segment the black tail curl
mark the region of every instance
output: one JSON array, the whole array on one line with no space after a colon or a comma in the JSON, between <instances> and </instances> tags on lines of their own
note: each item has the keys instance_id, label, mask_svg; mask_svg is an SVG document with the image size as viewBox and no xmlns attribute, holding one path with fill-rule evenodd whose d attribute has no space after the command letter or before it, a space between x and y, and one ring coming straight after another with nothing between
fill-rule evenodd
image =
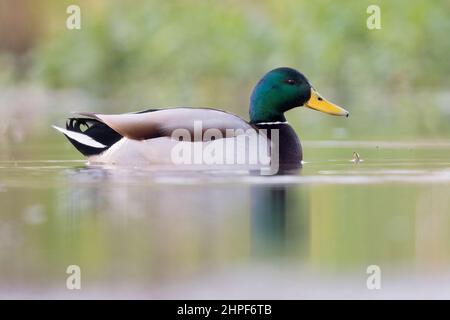
<instances>
[{"instance_id":1,"label":"black tail curl","mask_svg":"<svg viewBox=\"0 0 450 320\"><path fill-rule=\"evenodd\" d=\"M90 137L96 141L106 146L105 148L97 148L83 144L67 136L68 139L79 152L86 156L90 156L99 154L103 152L109 148L123 137L123 136L118 133L114 130L102 122L95 119L85 118L69 118L66 123L66 130L77 132L86 135Z\"/></svg>"}]
</instances>

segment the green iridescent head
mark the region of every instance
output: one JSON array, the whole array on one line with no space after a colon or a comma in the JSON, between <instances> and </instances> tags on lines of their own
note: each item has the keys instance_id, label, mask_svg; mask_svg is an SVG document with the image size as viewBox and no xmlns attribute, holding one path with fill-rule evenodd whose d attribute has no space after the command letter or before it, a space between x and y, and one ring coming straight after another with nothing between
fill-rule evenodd
<instances>
[{"instance_id":1,"label":"green iridescent head","mask_svg":"<svg viewBox=\"0 0 450 320\"><path fill-rule=\"evenodd\" d=\"M250 99L250 122L253 123L286 121L283 113L295 107L306 106L324 112L335 115L348 115L347 111L327 101L318 94L303 74L292 68L282 67L273 70L267 73L258 83L254 89Z\"/></svg>"}]
</instances>

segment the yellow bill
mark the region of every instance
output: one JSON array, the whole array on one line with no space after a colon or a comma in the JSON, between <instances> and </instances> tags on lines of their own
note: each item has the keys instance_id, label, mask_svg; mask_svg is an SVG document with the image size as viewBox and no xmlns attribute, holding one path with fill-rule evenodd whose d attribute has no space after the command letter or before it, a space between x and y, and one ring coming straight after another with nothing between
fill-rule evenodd
<instances>
[{"instance_id":1,"label":"yellow bill","mask_svg":"<svg viewBox=\"0 0 450 320\"><path fill-rule=\"evenodd\" d=\"M315 89L311 88L311 95L310 99L306 102L304 106L319 111L333 115L340 116L347 116L348 118L349 113L348 111L328 101L322 97L320 95Z\"/></svg>"}]
</instances>

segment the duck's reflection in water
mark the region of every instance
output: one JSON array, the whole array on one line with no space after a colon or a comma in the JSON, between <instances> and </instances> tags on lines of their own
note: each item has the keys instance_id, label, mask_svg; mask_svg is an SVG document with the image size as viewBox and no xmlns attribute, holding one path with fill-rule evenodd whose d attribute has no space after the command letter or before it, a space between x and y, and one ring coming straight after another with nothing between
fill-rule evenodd
<instances>
[{"instance_id":1,"label":"duck's reflection in water","mask_svg":"<svg viewBox=\"0 0 450 320\"><path fill-rule=\"evenodd\" d=\"M298 186L293 186L286 184L270 184L270 176L267 184L256 184L251 186L251 224L253 251L254 256L280 256L289 255L292 248L293 242L298 241L303 244L303 249L306 250L305 241L306 243L309 235L308 228L308 203L301 193L302 189ZM299 175L301 172L301 166L281 169L278 175Z\"/></svg>"},{"instance_id":2,"label":"duck's reflection in water","mask_svg":"<svg viewBox=\"0 0 450 320\"><path fill-rule=\"evenodd\" d=\"M83 251L78 242L89 242L90 249L104 256L104 251L117 253L113 256L105 257L104 263L137 264L155 277L160 278L208 267L267 257L280 256L298 255L299 244L308 238L307 221L307 203L300 200L302 191L298 186L271 182L277 177L257 177L257 182L246 180L249 176L242 177L242 182L223 176L215 177L183 173L167 174L128 170L112 170L100 168L81 168L68 171L66 175L68 183L66 203L70 213L65 219L70 229L74 250ZM95 233L88 239L82 228ZM299 174L297 170L281 173L286 174Z\"/></svg>"},{"instance_id":3,"label":"duck's reflection in water","mask_svg":"<svg viewBox=\"0 0 450 320\"><path fill-rule=\"evenodd\" d=\"M273 253L280 252L284 247L286 239L286 201L287 191L285 186L270 186L265 185L261 186L251 186L251 204L252 236L253 249L255 254Z\"/></svg>"}]
</instances>

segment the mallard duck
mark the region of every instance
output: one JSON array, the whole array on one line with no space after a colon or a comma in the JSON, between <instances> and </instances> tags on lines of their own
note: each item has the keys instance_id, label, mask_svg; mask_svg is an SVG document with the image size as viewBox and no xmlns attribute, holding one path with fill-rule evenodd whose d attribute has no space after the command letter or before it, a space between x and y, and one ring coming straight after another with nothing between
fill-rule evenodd
<instances>
[{"instance_id":1,"label":"mallard duck","mask_svg":"<svg viewBox=\"0 0 450 320\"><path fill-rule=\"evenodd\" d=\"M284 113L293 108L303 106L337 116L348 116L349 112L323 98L315 89L303 74L292 68L282 67L270 71L258 82L251 95L249 112L250 122L226 111L209 108L179 107L173 108L151 109L134 113L119 114L77 113L81 116L67 119L66 128L53 127L63 133L75 147L93 163L134 165L139 163L146 164L174 164L173 149L181 144L195 148L216 145L221 142L221 148L228 143L248 135L251 130L274 146L274 131L277 135L276 144L279 164L287 164L300 165L303 158L301 143L293 128L287 122ZM232 147L233 153L246 152L253 146L249 143L244 151ZM218 156L230 159L236 157L229 157L229 149ZM176 130L182 130L182 137L173 138ZM211 130L216 130L214 134L204 137Z\"/></svg>"}]
</instances>

